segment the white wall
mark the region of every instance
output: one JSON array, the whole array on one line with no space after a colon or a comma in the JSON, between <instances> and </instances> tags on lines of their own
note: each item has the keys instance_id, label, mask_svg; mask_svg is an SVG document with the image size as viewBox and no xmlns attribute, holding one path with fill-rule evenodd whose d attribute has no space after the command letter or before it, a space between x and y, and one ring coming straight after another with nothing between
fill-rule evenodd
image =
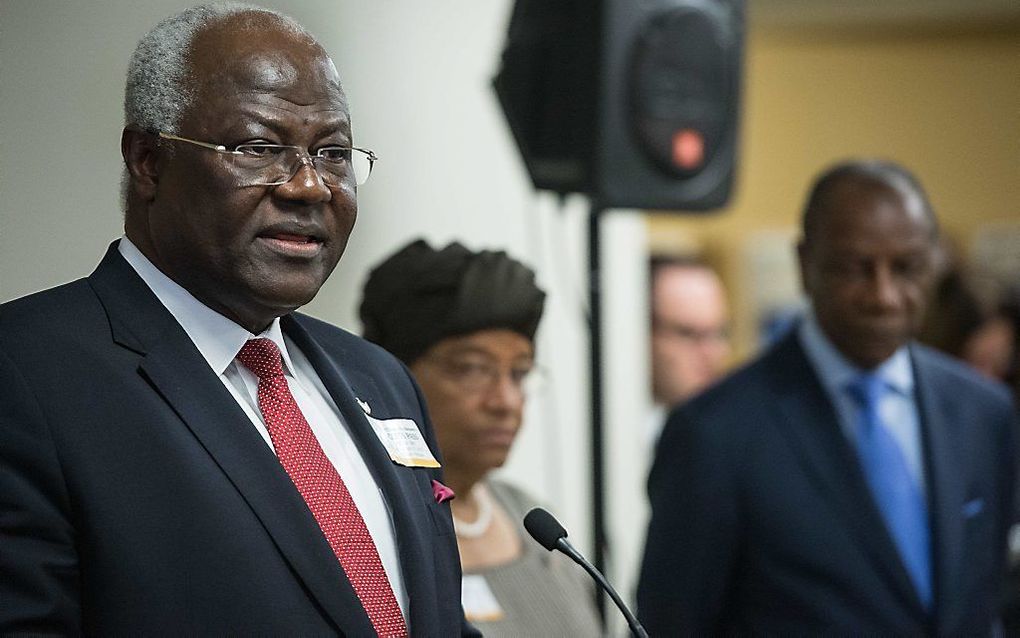
<instances>
[{"instance_id":1,"label":"white wall","mask_svg":"<svg viewBox=\"0 0 1020 638\"><path fill-rule=\"evenodd\" d=\"M580 549L590 551L587 337L586 200L571 196L563 208L553 196L534 194L489 84L498 64L511 4L510 0L449 0L411 3L397 0L281 0L271 6L291 14L317 35L336 60L350 98L357 142L372 148L382 157L371 180L360 192L360 219L340 267L306 311L356 331L359 290L369 266L416 235L442 244L455 238L474 248L500 247L535 267L550 298L539 336L539 359L551 378L544 392L530 403L526 424L505 475L542 498L567 526ZM136 40L157 20L191 3L174 0L108 0L96 3L50 0L4 0L0 5L0 159L0 302L90 273L108 243L122 232L118 193L123 73ZM615 214L606 221L607 317L614 338L607 345L607 425L613 449L609 466L615 577L627 580L636 571L635 558L643 531L642 488L645 461L633 444L647 409L646 386L643 224L636 214Z\"/></svg>"}]
</instances>

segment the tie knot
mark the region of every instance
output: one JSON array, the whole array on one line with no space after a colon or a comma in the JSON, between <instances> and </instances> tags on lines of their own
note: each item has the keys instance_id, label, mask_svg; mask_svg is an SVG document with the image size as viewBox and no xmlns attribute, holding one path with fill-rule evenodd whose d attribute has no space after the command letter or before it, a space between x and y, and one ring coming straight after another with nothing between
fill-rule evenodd
<instances>
[{"instance_id":1,"label":"tie knot","mask_svg":"<svg viewBox=\"0 0 1020 638\"><path fill-rule=\"evenodd\" d=\"M847 387L848 392L861 408L876 408L885 390L885 383L881 376L871 373L865 373L854 379Z\"/></svg>"},{"instance_id":2,"label":"tie knot","mask_svg":"<svg viewBox=\"0 0 1020 638\"><path fill-rule=\"evenodd\" d=\"M280 350L274 342L267 338L258 338L247 341L237 354L236 358L260 379L270 379L276 377L283 376L283 371Z\"/></svg>"}]
</instances>

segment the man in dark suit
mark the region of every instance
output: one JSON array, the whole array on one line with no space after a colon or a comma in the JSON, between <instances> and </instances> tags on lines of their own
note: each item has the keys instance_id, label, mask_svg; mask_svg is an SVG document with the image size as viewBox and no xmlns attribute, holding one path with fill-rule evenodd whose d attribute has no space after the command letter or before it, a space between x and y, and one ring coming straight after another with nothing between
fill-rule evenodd
<instances>
[{"instance_id":1,"label":"man in dark suit","mask_svg":"<svg viewBox=\"0 0 1020 638\"><path fill-rule=\"evenodd\" d=\"M0 306L0 634L41 633L104 635L255 635L442 636L476 633L463 621L457 549L433 431L420 392L405 368L383 350L337 328L293 311L313 298L343 253L356 217L356 188L375 156L353 147L347 103L334 64L315 40L290 18L252 7L218 5L192 8L160 23L141 41L129 66L122 150L127 170L125 236L112 245L92 276Z\"/></svg>"},{"instance_id":2,"label":"man in dark suit","mask_svg":"<svg viewBox=\"0 0 1020 638\"><path fill-rule=\"evenodd\" d=\"M952 361L912 342L931 285L937 224L919 183L903 168L886 162L854 161L831 168L816 181L803 215L803 237L798 249L803 284L812 308L796 330L763 356L673 413L665 429L649 481L652 512L638 594L639 615L651 635L723 634L818 635L988 635L998 627L996 601L1005 563L1007 530L1011 520L1015 456L1014 413L1006 393Z\"/></svg>"}]
</instances>

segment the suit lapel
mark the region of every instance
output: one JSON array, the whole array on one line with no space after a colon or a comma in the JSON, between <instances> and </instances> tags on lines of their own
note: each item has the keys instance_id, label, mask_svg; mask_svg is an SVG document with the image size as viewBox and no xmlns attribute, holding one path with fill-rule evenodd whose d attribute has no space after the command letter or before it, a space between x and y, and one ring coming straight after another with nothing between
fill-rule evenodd
<instances>
[{"instance_id":1,"label":"suit lapel","mask_svg":"<svg viewBox=\"0 0 1020 638\"><path fill-rule=\"evenodd\" d=\"M372 626L348 580L304 501L276 458L178 323L119 254L114 244L89 280L110 316L114 341L141 354L140 372L181 419L249 505L286 560L323 609L345 634L371 635Z\"/></svg>"},{"instance_id":2,"label":"suit lapel","mask_svg":"<svg viewBox=\"0 0 1020 638\"><path fill-rule=\"evenodd\" d=\"M393 521L404 584L409 598L411 627L435 626L436 620L425 615L438 606L432 578L434 563L427 535L433 534L431 516L423 499L420 481L428 481L428 474L396 465L376 435L357 399L371 400L376 387L372 380L359 374L359 361L343 362L343 368L316 342L294 316L282 318L282 329L294 341L312 364L337 406L371 472L384 496ZM405 416L378 414L377 418ZM355 386L364 396L356 395Z\"/></svg>"},{"instance_id":3,"label":"suit lapel","mask_svg":"<svg viewBox=\"0 0 1020 638\"><path fill-rule=\"evenodd\" d=\"M914 346L912 353L917 398L926 452L926 472L930 517L933 524L933 571L935 587L935 606L939 619L938 626L949 626L944 621L951 610L956 599L953 585L959 582L959 571L963 557L963 507L967 497L966 475L959 461L958 450L963 449L962 442L957 440L952 424L944 417L953 411L942 404L948 398L938 393L935 381L931 377L931 367L924 365L926 354Z\"/></svg>"},{"instance_id":4,"label":"suit lapel","mask_svg":"<svg viewBox=\"0 0 1020 638\"><path fill-rule=\"evenodd\" d=\"M854 449L842 431L837 413L802 348L795 331L776 348L770 359L770 377L784 419L782 429L795 449L795 456L842 521L871 557L874 568L881 573L900 597L902 603L923 614L923 609L909 576L868 487Z\"/></svg>"}]
</instances>

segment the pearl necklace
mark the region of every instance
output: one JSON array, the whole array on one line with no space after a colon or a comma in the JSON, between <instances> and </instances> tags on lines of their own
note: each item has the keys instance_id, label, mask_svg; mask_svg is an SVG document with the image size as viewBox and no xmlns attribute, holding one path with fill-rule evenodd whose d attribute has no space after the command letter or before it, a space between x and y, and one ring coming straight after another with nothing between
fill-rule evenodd
<instances>
[{"instance_id":1,"label":"pearl necklace","mask_svg":"<svg viewBox=\"0 0 1020 638\"><path fill-rule=\"evenodd\" d=\"M466 522L453 516L456 535L461 538L474 539L483 536L492 523L494 510L492 499L480 484L471 490L478 505L478 517L472 522Z\"/></svg>"}]
</instances>

